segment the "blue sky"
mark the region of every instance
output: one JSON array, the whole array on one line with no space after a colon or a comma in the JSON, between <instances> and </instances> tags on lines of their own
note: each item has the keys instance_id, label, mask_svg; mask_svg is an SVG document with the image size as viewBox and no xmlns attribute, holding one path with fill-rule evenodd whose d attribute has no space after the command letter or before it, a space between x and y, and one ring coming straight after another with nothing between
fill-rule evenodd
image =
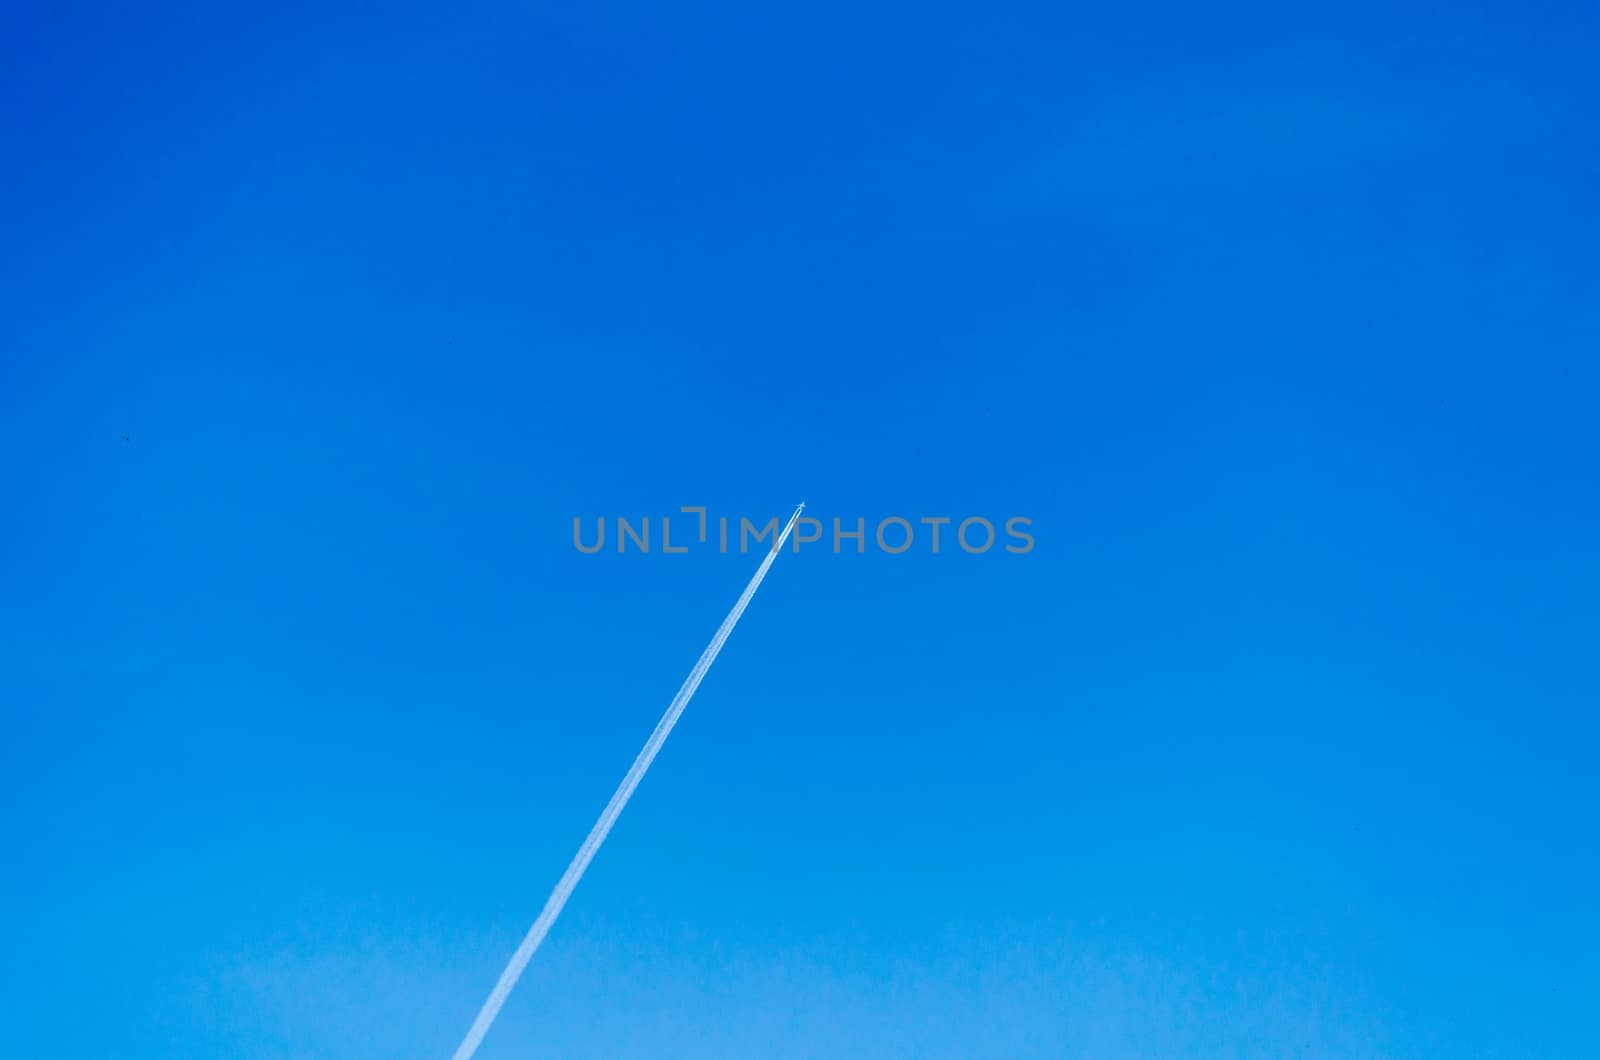
<instances>
[{"instance_id":1,"label":"blue sky","mask_svg":"<svg viewBox=\"0 0 1600 1060\"><path fill-rule=\"evenodd\" d=\"M1 909L0 1009L9 1053L59 1057L446 1057L621 774L755 565L754 556L578 554L571 518L660 515L683 505L764 518L806 499L819 517L1031 517L1031 554L784 555L479 1054L500 1057L1587 1057L1599 1054L1595 676L1600 386L1593 13L1560 6L834 8L221 5L114 9L72 4L12 13L0 50L6 159L0 203L0 687Z\"/></svg>"}]
</instances>

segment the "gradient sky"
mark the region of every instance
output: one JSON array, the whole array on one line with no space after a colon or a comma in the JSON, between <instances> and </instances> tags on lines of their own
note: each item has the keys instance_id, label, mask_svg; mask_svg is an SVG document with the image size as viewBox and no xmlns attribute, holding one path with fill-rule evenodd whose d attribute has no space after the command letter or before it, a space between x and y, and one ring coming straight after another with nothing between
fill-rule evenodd
<instances>
[{"instance_id":1,"label":"gradient sky","mask_svg":"<svg viewBox=\"0 0 1600 1060\"><path fill-rule=\"evenodd\" d=\"M1032 554L783 555L482 1050L481 1058L1587 1058L1599 1055L1600 783L1595 772L1600 514L1600 151L1595 9L1574 5L935 6L81 5L12 6L0 42L0 721L0 1019L7 1055L105 1058L445 1058L680 681L756 565L756 556L578 554L571 518L660 515L687 504L747 515L1031 517Z\"/></svg>"}]
</instances>

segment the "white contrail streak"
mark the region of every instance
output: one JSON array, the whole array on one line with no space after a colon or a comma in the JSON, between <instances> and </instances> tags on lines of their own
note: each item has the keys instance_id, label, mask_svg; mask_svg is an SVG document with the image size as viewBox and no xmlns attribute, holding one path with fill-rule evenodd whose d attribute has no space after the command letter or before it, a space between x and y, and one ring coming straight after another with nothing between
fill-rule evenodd
<instances>
[{"instance_id":1,"label":"white contrail streak","mask_svg":"<svg viewBox=\"0 0 1600 1060\"><path fill-rule=\"evenodd\" d=\"M804 505L800 504L680 688L562 877L501 975L462 1042L453 1055L453 1060L469 1060L475 1053L526 966L548 932L687 705L764 578L791 531Z\"/></svg>"}]
</instances>

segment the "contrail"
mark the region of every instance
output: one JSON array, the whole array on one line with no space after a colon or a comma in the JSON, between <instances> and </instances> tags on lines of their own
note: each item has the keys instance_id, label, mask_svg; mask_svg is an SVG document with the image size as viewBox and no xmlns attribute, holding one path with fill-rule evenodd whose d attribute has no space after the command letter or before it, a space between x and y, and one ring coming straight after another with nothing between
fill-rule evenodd
<instances>
[{"instance_id":1,"label":"contrail","mask_svg":"<svg viewBox=\"0 0 1600 1060\"><path fill-rule=\"evenodd\" d=\"M690 672L557 885L501 975L462 1042L453 1055L453 1060L469 1060L475 1053L526 966L548 932L715 659L767 573L804 508L801 503Z\"/></svg>"}]
</instances>

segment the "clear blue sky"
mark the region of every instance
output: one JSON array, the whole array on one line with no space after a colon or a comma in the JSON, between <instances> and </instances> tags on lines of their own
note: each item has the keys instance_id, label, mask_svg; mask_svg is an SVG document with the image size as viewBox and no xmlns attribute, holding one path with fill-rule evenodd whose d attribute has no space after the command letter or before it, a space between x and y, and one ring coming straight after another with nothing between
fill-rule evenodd
<instances>
[{"instance_id":1,"label":"clear blue sky","mask_svg":"<svg viewBox=\"0 0 1600 1060\"><path fill-rule=\"evenodd\" d=\"M633 755L756 563L753 556L579 555L571 517L659 515L684 504L767 517L806 499L818 516L1032 517L1032 554L784 555L485 1045L482 1058L1572 1058L1600 1056L1596 735L1600 498L1596 14L1577 5L874 6L79 5L12 7L0 47L0 710L0 1018L7 1056L386 1060L446 1057Z\"/></svg>"}]
</instances>

